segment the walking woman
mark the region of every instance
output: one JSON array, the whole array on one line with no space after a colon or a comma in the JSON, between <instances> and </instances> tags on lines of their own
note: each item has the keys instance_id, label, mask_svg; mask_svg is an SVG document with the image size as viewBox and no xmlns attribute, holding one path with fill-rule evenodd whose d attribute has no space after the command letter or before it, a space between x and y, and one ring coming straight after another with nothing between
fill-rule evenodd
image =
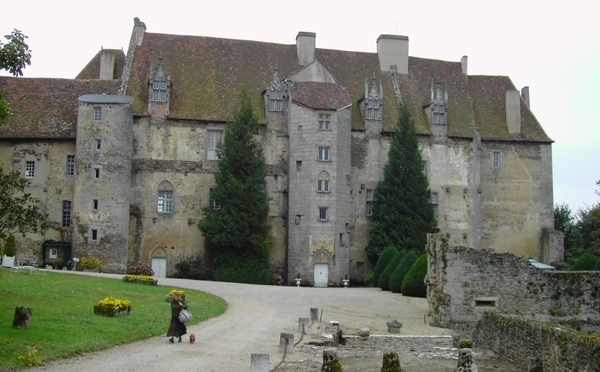
<instances>
[{"instance_id":1,"label":"walking woman","mask_svg":"<svg viewBox=\"0 0 600 372\"><path fill-rule=\"evenodd\" d=\"M184 299L180 295L177 291L173 291L172 296L171 303L171 318L169 328L167 333L167 337L170 337L169 340L170 343L174 343L174 337L178 337L178 342L182 342L181 336L187 334L187 329L185 324L179 321L178 317L179 313L182 309L187 309L188 307L185 303Z\"/></svg>"}]
</instances>

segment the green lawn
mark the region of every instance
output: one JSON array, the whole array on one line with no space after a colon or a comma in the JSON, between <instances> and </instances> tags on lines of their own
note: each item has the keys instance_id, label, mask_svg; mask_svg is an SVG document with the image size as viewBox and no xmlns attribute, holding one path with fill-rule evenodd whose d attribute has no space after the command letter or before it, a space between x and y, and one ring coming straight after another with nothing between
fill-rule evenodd
<instances>
[{"instance_id":1,"label":"green lawn","mask_svg":"<svg viewBox=\"0 0 600 372\"><path fill-rule=\"evenodd\" d=\"M34 359L39 358L43 361L101 349L166 333L170 318L170 308L164 297L174 288L128 283L114 279L50 272L45 275L31 275L24 273L11 273L8 269L0 268L0 369L27 366ZM221 314L226 310L228 304L222 299L211 294L185 289L186 301L194 317L190 325ZM95 315L92 308L98 301L109 295L131 301L132 313L113 318ZM14 328L12 324L16 306L26 306L33 309L31 321L28 328ZM34 348L38 350L29 358L18 358L31 353Z\"/></svg>"}]
</instances>

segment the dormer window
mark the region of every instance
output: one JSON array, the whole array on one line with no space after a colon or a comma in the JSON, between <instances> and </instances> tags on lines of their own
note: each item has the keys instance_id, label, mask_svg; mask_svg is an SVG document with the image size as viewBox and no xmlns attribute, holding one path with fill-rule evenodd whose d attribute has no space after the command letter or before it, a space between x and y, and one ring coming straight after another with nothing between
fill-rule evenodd
<instances>
[{"instance_id":1,"label":"dormer window","mask_svg":"<svg viewBox=\"0 0 600 372\"><path fill-rule=\"evenodd\" d=\"M368 120L381 120L381 102L379 93L377 88L375 79L373 79L372 86L368 96L365 101L365 118Z\"/></svg>"},{"instance_id":2,"label":"dormer window","mask_svg":"<svg viewBox=\"0 0 600 372\"><path fill-rule=\"evenodd\" d=\"M430 105L430 116L431 124L442 125L446 125L447 123L446 112L447 114L447 104L448 100L447 93L442 93L441 83L438 84L436 89L434 93L432 88L432 102Z\"/></svg>"},{"instance_id":3,"label":"dormer window","mask_svg":"<svg viewBox=\"0 0 600 372\"><path fill-rule=\"evenodd\" d=\"M170 76L167 75L164 68L162 59L159 59L157 66L152 75L149 85L149 98L151 102L168 103L169 99L170 92L171 82Z\"/></svg>"},{"instance_id":4,"label":"dormer window","mask_svg":"<svg viewBox=\"0 0 600 372\"><path fill-rule=\"evenodd\" d=\"M271 83L266 93L268 101L267 106L267 111L272 112L282 112L284 109L284 99L286 95L285 90L286 87L279 77L277 70L274 73Z\"/></svg>"},{"instance_id":5,"label":"dormer window","mask_svg":"<svg viewBox=\"0 0 600 372\"><path fill-rule=\"evenodd\" d=\"M268 111L282 111L283 107L283 92L280 90L269 90L268 96L269 98L269 102Z\"/></svg>"}]
</instances>

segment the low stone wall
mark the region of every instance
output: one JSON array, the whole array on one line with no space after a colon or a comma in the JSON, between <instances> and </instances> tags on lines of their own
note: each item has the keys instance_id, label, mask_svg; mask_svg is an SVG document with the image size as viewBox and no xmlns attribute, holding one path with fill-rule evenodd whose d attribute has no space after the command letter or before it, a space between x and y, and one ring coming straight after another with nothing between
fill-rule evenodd
<instances>
[{"instance_id":1,"label":"low stone wall","mask_svg":"<svg viewBox=\"0 0 600 372\"><path fill-rule=\"evenodd\" d=\"M494 312L484 312L473 334L473 343L475 348L490 350L506 361L525 370L556 371L600 371L600 337L596 335L583 333L556 325Z\"/></svg>"}]
</instances>

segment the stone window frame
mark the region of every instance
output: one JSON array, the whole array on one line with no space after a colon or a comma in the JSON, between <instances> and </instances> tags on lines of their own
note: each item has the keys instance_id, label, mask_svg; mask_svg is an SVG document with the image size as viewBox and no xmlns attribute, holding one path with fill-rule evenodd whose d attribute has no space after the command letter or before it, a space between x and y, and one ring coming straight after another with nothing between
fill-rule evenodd
<instances>
[{"instance_id":1,"label":"stone window frame","mask_svg":"<svg viewBox=\"0 0 600 372\"><path fill-rule=\"evenodd\" d=\"M73 154L67 154L66 156L66 160L65 175L69 177L75 175L75 155Z\"/></svg>"},{"instance_id":2,"label":"stone window frame","mask_svg":"<svg viewBox=\"0 0 600 372\"><path fill-rule=\"evenodd\" d=\"M63 200L62 207L62 222L61 226L64 227L70 227L71 225L72 211L72 202L67 200Z\"/></svg>"},{"instance_id":3,"label":"stone window frame","mask_svg":"<svg viewBox=\"0 0 600 372\"><path fill-rule=\"evenodd\" d=\"M100 106L95 106L93 109L93 120L94 122L98 122L102 121L102 107Z\"/></svg>"},{"instance_id":4,"label":"stone window frame","mask_svg":"<svg viewBox=\"0 0 600 372\"><path fill-rule=\"evenodd\" d=\"M339 245L341 246L345 246L345 234L343 233L339 233Z\"/></svg>"},{"instance_id":5,"label":"stone window frame","mask_svg":"<svg viewBox=\"0 0 600 372\"><path fill-rule=\"evenodd\" d=\"M442 103L437 103L433 102L430 109L431 111L431 123L437 125L446 125L446 105Z\"/></svg>"},{"instance_id":6,"label":"stone window frame","mask_svg":"<svg viewBox=\"0 0 600 372\"><path fill-rule=\"evenodd\" d=\"M318 148L318 161L326 162L330 162L331 158L330 153L331 147L326 145L320 145Z\"/></svg>"},{"instance_id":7,"label":"stone window frame","mask_svg":"<svg viewBox=\"0 0 600 372\"><path fill-rule=\"evenodd\" d=\"M24 178L26 178L31 179L35 177L35 160L27 160L26 162L25 160Z\"/></svg>"},{"instance_id":8,"label":"stone window frame","mask_svg":"<svg viewBox=\"0 0 600 372\"><path fill-rule=\"evenodd\" d=\"M426 178L429 178L428 163L428 161L426 160L422 160L421 163L422 167L422 171Z\"/></svg>"},{"instance_id":9,"label":"stone window frame","mask_svg":"<svg viewBox=\"0 0 600 372\"><path fill-rule=\"evenodd\" d=\"M92 199L92 211L96 212L99 211L99 199Z\"/></svg>"},{"instance_id":10,"label":"stone window frame","mask_svg":"<svg viewBox=\"0 0 600 372\"><path fill-rule=\"evenodd\" d=\"M99 229L95 228L92 228L90 231L90 240L93 242L98 242L99 240Z\"/></svg>"},{"instance_id":11,"label":"stone window frame","mask_svg":"<svg viewBox=\"0 0 600 372\"><path fill-rule=\"evenodd\" d=\"M96 180L100 180L101 178L101 172L102 166L100 165L94 165L92 168L92 178Z\"/></svg>"},{"instance_id":12,"label":"stone window frame","mask_svg":"<svg viewBox=\"0 0 600 372\"><path fill-rule=\"evenodd\" d=\"M373 204L375 199L374 196L374 189L366 189L365 191L366 205L365 215L368 216L373 216Z\"/></svg>"},{"instance_id":13,"label":"stone window frame","mask_svg":"<svg viewBox=\"0 0 600 372\"><path fill-rule=\"evenodd\" d=\"M102 139L100 138L96 138L95 145L95 151L99 152L100 151L102 150Z\"/></svg>"},{"instance_id":14,"label":"stone window frame","mask_svg":"<svg viewBox=\"0 0 600 372\"><path fill-rule=\"evenodd\" d=\"M319 206L318 209L319 213L318 217L318 221L323 222L328 222L329 220L329 215L328 211L329 207L325 206Z\"/></svg>"},{"instance_id":15,"label":"stone window frame","mask_svg":"<svg viewBox=\"0 0 600 372\"><path fill-rule=\"evenodd\" d=\"M331 177L328 171L323 170L318 174L317 183L317 192L320 193L331 193Z\"/></svg>"},{"instance_id":16,"label":"stone window frame","mask_svg":"<svg viewBox=\"0 0 600 372\"><path fill-rule=\"evenodd\" d=\"M492 168L500 168L501 166L501 152L498 150L493 150L492 153Z\"/></svg>"},{"instance_id":17,"label":"stone window frame","mask_svg":"<svg viewBox=\"0 0 600 372\"><path fill-rule=\"evenodd\" d=\"M283 92L281 89L277 89L271 88L268 92L267 97L268 95L268 111L271 112L279 112L283 111Z\"/></svg>"},{"instance_id":18,"label":"stone window frame","mask_svg":"<svg viewBox=\"0 0 600 372\"><path fill-rule=\"evenodd\" d=\"M331 128L332 114L330 113L326 113L320 112L322 113L317 113L318 121L318 130L321 131L330 131L333 129Z\"/></svg>"},{"instance_id":19,"label":"stone window frame","mask_svg":"<svg viewBox=\"0 0 600 372\"><path fill-rule=\"evenodd\" d=\"M433 207L434 212L434 216L437 220L438 219L439 213L439 193L437 192L431 192L431 203Z\"/></svg>"},{"instance_id":20,"label":"stone window frame","mask_svg":"<svg viewBox=\"0 0 600 372\"><path fill-rule=\"evenodd\" d=\"M157 188L156 201L157 199L156 210L157 212L163 214L169 214L175 212L175 187L171 182L167 180L162 180Z\"/></svg>"},{"instance_id":21,"label":"stone window frame","mask_svg":"<svg viewBox=\"0 0 600 372\"><path fill-rule=\"evenodd\" d=\"M378 96L373 95L369 95L369 97L365 101L365 118L368 120L381 120L382 115L381 114L381 109L380 100Z\"/></svg>"},{"instance_id":22,"label":"stone window frame","mask_svg":"<svg viewBox=\"0 0 600 372\"><path fill-rule=\"evenodd\" d=\"M206 134L206 160L211 161L218 161L220 160L217 154L218 145L223 141L224 130L220 129L207 129Z\"/></svg>"}]
</instances>

